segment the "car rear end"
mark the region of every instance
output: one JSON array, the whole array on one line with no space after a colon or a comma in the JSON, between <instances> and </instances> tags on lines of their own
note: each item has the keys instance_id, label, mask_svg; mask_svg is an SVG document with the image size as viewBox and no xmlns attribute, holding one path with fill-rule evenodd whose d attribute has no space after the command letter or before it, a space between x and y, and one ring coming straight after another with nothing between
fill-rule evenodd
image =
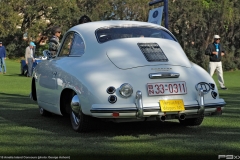
<instances>
[{"instance_id":1,"label":"car rear end","mask_svg":"<svg viewBox=\"0 0 240 160\"><path fill-rule=\"evenodd\" d=\"M106 68L107 70L102 69L101 65L107 63L99 59L95 64L95 72L101 72L101 76L98 74L93 74L86 80L94 85L88 89L93 90L92 95L100 100L92 101L91 105L90 114L95 117L104 118L118 122L133 121L158 120L164 121L169 119L178 119L182 122L187 122L191 119L190 124L199 125L202 121L205 114L221 114L225 104L225 101L219 97L218 90L214 81L210 75L202 68L190 62L180 45L172 34L163 27L135 25L125 25L99 28L96 32L96 38L103 49L98 51L110 61L112 65Z\"/></svg>"}]
</instances>

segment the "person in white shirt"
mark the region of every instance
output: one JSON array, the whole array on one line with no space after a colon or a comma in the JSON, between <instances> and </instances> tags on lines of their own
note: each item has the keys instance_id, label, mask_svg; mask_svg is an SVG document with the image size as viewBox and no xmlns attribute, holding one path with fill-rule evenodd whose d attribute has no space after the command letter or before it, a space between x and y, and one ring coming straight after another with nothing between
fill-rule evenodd
<instances>
[{"instance_id":1,"label":"person in white shirt","mask_svg":"<svg viewBox=\"0 0 240 160\"><path fill-rule=\"evenodd\" d=\"M35 61L35 48L36 44L35 46L34 42L30 42L28 47L26 47L25 54L25 59L26 63L28 66L28 72L27 77L31 77L32 75L32 70L33 72L32 66L33 68L33 64Z\"/></svg>"}]
</instances>

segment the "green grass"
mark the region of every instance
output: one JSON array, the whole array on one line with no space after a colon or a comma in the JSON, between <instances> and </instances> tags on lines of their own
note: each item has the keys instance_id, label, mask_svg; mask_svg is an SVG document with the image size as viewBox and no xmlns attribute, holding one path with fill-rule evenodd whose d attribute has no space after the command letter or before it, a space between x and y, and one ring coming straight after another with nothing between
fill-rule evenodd
<instances>
[{"instance_id":1,"label":"green grass","mask_svg":"<svg viewBox=\"0 0 240 160\"><path fill-rule=\"evenodd\" d=\"M29 99L30 87L31 78L20 76L20 62L7 60L7 74L0 76L0 160L2 156L47 156L70 156L70 159L161 159L218 159L218 155L240 155L240 84L240 71L228 72L224 72L224 77L228 90L220 90L220 96L225 99L227 105L222 116L207 116L200 127L181 127L177 121L172 121L163 123L159 122L137 123L123 123L119 124L103 123L99 126L97 130L94 130L89 133L77 133L72 130L69 119L61 116L53 116L48 118L39 116L37 104ZM214 78L216 82L216 74Z\"/></svg>"}]
</instances>

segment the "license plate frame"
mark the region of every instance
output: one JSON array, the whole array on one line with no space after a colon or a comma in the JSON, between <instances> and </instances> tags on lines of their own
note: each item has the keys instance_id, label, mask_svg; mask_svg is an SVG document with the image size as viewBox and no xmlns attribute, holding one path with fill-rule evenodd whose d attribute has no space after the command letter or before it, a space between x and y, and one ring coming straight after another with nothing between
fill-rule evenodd
<instances>
[{"instance_id":1,"label":"license plate frame","mask_svg":"<svg viewBox=\"0 0 240 160\"><path fill-rule=\"evenodd\" d=\"M187 94L187 89L186 82L184 81L179 81L175 82L161 82L151 83L147 83L147 88L148 96L166 95L176 95Z\"/></svg>"}]
</instances>

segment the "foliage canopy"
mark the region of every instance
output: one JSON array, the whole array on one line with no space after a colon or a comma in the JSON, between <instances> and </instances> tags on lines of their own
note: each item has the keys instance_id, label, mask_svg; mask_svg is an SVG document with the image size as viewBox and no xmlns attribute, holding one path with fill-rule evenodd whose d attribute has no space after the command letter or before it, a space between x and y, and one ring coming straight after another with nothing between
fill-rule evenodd
<instances>
[{"instance_id":1,"label":"foliage canopy","mask_svg":"<svg viewBox=\"0 0 240 160\"><path fill-rule=\"evenodd\" d=\"M84 14L89 16L93 21L106 20L126 20L147 21L149 10L162 4L151 6L147 4L152 0L59 0L11 0L0 0L0 39L6 47L9 58L16 57L20 57L24 55L24 51L29 41L35 41L40 51L48 46L39 46L39 44L42 40L50 35L50 31L53 26L58 25L62 27L63 33L78 23L78 19ZM214 34L219 34L222 38L222 42L228 54L223 58L224 70L231 70L240 69L240 50L239 46L240 32L240 0L168 0L169 20L169 29L177 38L190 60L207 69L208 57L203 54L208 44L212 42L212 38ZM23 35L27 37L27 41L23 41Z\"/></svg>"}]
</instances>

